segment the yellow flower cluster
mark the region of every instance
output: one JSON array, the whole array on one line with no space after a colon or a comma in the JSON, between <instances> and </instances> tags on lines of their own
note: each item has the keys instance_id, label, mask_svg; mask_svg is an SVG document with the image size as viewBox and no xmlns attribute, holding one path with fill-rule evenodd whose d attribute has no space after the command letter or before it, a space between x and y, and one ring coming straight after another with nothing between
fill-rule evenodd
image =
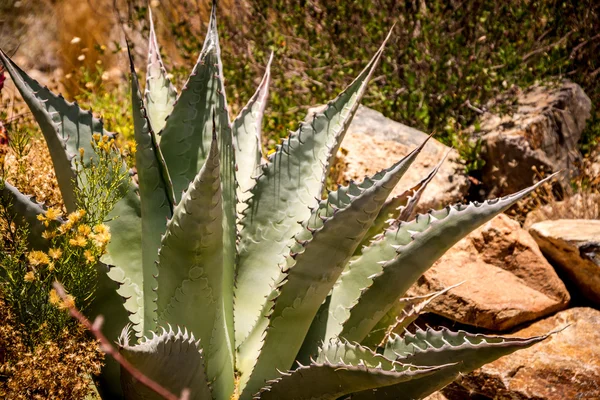
<instances>
[{"instance_id":1,"label":"yellow flower cluster","mask_svg":"<svg viewBox=\"0 0 600 400\"><path fill-rule=\"evenodd\" d=\"M93 240L96 247L103 249L107 245L111 238L110 230L108 226L104 224L98 224L93 229L93 233L88 236Z\"/></svg>"},{"instance_id":2,"label":"yellow flower cluster","mask_svg":"<svg viewBox=\"0 0 600 400\"><path fill-rule=\"evenodd\" d=\"M43 222L44 226L48 227L50 222L50 221L57 220L60 216L61 218L62 214L58 209L52 208L48 208L45 215L40 213L37 217L38 220Z\"/></svg>"},{"instance_id":3,"label":"yellow flower cluster","mask_svg":"<svg viewBox=\"0 0 600 400\"><path fill-rule=\"evenodd\" d=\"M35 275L33 271L30 271L26 273L24 277L24 280L28 282L31 282L35 280Z\"/></svg>"},{"instance_id":4,"label":"yellow flower cluster","mask_svg":"<svg viewBox=\"0 0 600 400\"><path fill-rule=\"evenodd\" d=\"M57 293L55 289L51 289L49 295L49 302L53 305L57 306L58 308L62 310L71 308L75 306L75 300L73 296L67 293L65 300L61 299L60 295Z\"/></svg>"},{"instance_id":5,"label":"yellow flower cluster","mask_svg":"<svg viewBox=\"0 0 600 400\"><path fill-rule=\"evenodd\" d=\"M96 146L99 150L103 151L106 153L110 153L110 151L114 148L116 148L115 144L115 140L106 135L103 136L96 132L93 136L94 141Z\"/></svg>"},{"instance_id":6,"label":"yellow flower cluster","mask_svg":"<svg viewBox=\"0 0 600 400\"><path fill-rule=\"evenodd\" d=\"M47 254L42 251L32 251L28 253L28 260L30 264L31 265L36 267L38 266L47 265L50 263L50 259Z\"/></svg>"},{"instance_id":7,"label":"yellow flower cluster","mask_svg":"<svg viewBox=\"0 0 600 400\"><path fill-rule=\"evenodd\" d=\"M67 218L67 221L58 228L58 232L62 235L72 230L77 223L81 221L81 220L85 215L85 211L83 210L77 210L77 211L70 213Z\"/></svg>"}]
</instances>

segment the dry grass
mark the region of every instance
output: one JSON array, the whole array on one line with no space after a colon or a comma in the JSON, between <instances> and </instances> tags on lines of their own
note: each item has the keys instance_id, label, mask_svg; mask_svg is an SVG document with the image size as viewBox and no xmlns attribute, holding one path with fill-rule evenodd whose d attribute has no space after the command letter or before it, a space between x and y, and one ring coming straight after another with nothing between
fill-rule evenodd
<instances>
[{"instance_id":1,"label":"dry grass","mask_svg":"<svg viewBox=\"0 0 600 400\"><path fill-rule=\"evenodd\" d=\"M509 213L523 224L524 228L528 228L534 223L546 220L569 219L600 219L600 177L594 170L599 166L594 166L591 159L585 159L581 169L581 175L574 180L570 188L561 188L549 183L543 185L530 196L519 202Z\"/></svg>"},{"instance_id":2,"label":"dry grass","mask_svg":"<svg viewBox=\"0 0 600 400\"><path fill-rule=\"evenodd\" d=\"M7 399L81 399L92 395L96 392L91 384L91 376L99 374L103 359L103 354L99 349L96 341L87 336L83 329L78 328L70 332L64 332L61 336L30 349L26 344L25 332L20 331L4 301L0 297L0 397Z\"/></svg>"},{"instance_id":3,"label":"dry grass","mask_svg":"<svg viewBox=\"0 0 600 400\"><path fill-rule=\"evenodd\" d=\"M36 138L30 140L26 154L20 157L11 147L6 149L6 155L4 161L5 176L7 180L17 187L22 193L35 196L37 201L45 203L48 207L62 208L62 199L56 179L55 173L48 149L43 139Z\"/></svg>"}]
</instances>

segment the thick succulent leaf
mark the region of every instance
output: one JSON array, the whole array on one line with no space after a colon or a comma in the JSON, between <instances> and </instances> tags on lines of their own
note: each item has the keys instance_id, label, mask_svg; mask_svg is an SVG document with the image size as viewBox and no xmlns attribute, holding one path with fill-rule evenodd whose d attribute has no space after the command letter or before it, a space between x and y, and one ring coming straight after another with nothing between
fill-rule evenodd
<instances>
[{"instance_id":1,"label":"thick succulent leaf","mask_svg":"<svg viewBox=\"0 0 600 400\"><path fill-rule=\"evenodd\" d=\"M414 217L415 209L423 193L431 181L435 176L448 155L449 150L442 159L432 170L428 175L414 186L400 194L387 200L380 212L365 236L361 244L357 249L355 253L356 256L360 255L362 247L366 246L370 243L388 227L392 224L403 221L408 221Z\"/></svg>"},{"instance_id":2,"label":"thick succulent leaf","mask_svg":"<svg viewBox=\"0 0 600 400\"><path fill-rule=\"evenodd\" d=\"M241 221L238 268L236 273L235 302L235 327L236 343L242 343L258 321L262 308L280 273L279 265L284 262L289 241L303 229L297 222L307 220L311 212L309 207L318 205L316 199L320 198L331 158L335 153L355 113L363 94L383 51L382 47L354 82L334 100L327 104L323 112L316 114L310 122L303 123L298 131L290 135L272 156L269 163L262 168L262 175L256 180Z\"/></svg>"},{"instance_id":3,"label":"thick succulent leaf","mask_svg":"<svg viewBox=\"0 0 600 400\"><path fill-rule=\"evenodd\" d=\"M391 369L384 368L390 361L386 361L384 365L372 365L368 362L359 361L356 365L345 362L337 360L327 360L314 362L307 366L301 366L295 370L283 373L281 377L271 381L254 396L255 399L268 400L282 399L291 400L312 399L333 400L353 392L369 390L427 377L439 370L443 370L449 366L423 368L395 363ZM344 349L339 352L341 356L355 360L354 356L359 354L351 354Z\"/></svg>"},{"instance_id":4,"label":"thick succulent leaf","mask_svg":"<svg viewBox=\"0 0 600 400\"><path fill-rule=\"evenodd\" d=\"M304 230L295 237L296 243L292 246L284 268L284 273L263 312L263 316L239 351L239 368L242 373L241 386L246 394L252 394L261 387L264 380L277 377L277 370L290 369L318 310L335 283L352 254L388 196L419 153L425 142L406 157L358 185L353 184L330 193L327 200L322 200L308 221L303 223ZM243 387L251 371L248 387ZM254 369L250 368L255 362L260 351Z\"/></svg>"},{"instance_id":5,"label":"thick succulent leaf","mask_svg":"<svg viewBox=\"0 0 600 400\"><path fill-rule=\"evenodd\" d=\"M92 112L81 110L76 103L67 102L62 96L53 94L48 88L41 85L18 67L4 52L0 50L0 59L32 113L42 131L50 153L65 206L69 212L76 211L77 203L74 189L76 172L74 165L74 157L79 154L79 149L83 148L86 155L94 155L91 143L93 134L113 135L103 130L102 121L93 117ZM86 157L84 164L89 163L90 158Z\"/></svg>"},{"instance_id":6,"label":"thick succulent leaf","mask_svg":"<svg viewBox=\"0 0 600 400\"><path fill-rule=\"evenodd\" d=\"M161 134L160 146L166 162L173 185L176 201L180 199L182 193L194 178L206 160L209 151L212 135L212 112L219 107L218 93L220 89L219 74L219 51L214 7L209 25L209 30L198 60L189 78L179 96Z\"/></svg>"},{"instance_id":7,"label":"thick succulent leaf","mask_svg":"<svg viewBox=\"0 0 600 400\"><path fill-rule=\"evenodd\" d=\"M156 35L152 16L151 7L148 7L149 13L150 28L148 50L148 61L146 78L145 101L149 120L153 131L160 132L165 126L167 117L171 114L177 97L177 92L170 80L162 61Z\"/></svg>"},{"instance_id":8,"label":"thick succulent leaf","mask_svg":"<svg viewBox=\"0 0 600 400\"><path fill-rule=\"evenodd\" d=\"M433 366L446 363L455 363L451 367L434 372L431 376L426 379L408 382L398 385L391 385L376 391L369 390L352 396L353 400L379 399L409 400L423 398L452 382L461 373L467 373L488 363L517 350L529 347L547 338L548 334L530 338L520 338L471 334L463 331L453 332L443 328L437 331L430 328L426 330L419 329L415 334L407 333L402 337L396 335L388 341L384 353L386 357L404 363L408 363L421 366Z\"/></svg>"},{"instance_id":9,"label":"thick succulent leaf","mask_svg":"<svg viewBox=\"0 0 600 400\"><path fill-rule=\"evenodd\" d=\"M344 324L341 336L353 341L362 341L394 304L427 269L452 246L463 237L498 214L502 212L534 190L541 184L554 176L552 175L539 183L512 195L502 198L464 205L449 206L444 209L418 215L416 219L387 231L379 240L363 251L363 255L356 263L362 264L365 271L357 272L356 276L361 276L361 283L362 289L351 308L349 318ZM361 260L365 255L369 258L368 262ZM346 310L342 308L341 313L347 314ZM339 307L333 311L338 312Z\"/></svg>"},{"instance_id":10,"label":"thick succulent leaf","mask_svg":"<svg viewBox=\"0 0 600 400\"><path fill-rule=\"evenodd\" d=\"M176 207L172 218L168 223L159 254L158 273L156 284L158 325L184 326L204 343L204 354L208 379L212 382L216 398L228 398L233 391L234 376L233 357L233 349L228 339L222 307L223 279L223 217L218 144L215 131L209 155L205 164Z\"/></svg>"},{"instance_id":11,"label":"thick succulent leaf","mask_svg":"<svg viewBox=\"0 0 600 400\"><path fill-rule=\"evenodd\" d=\"M129 318L137 335L142 336L143 308L144 304L142 287L143 283L142 252L141 206L137 187L132 180L128 180L125 195L115 206L109 214L107 223L111 231L111 240L107 247L107 252L100 260L111 267L108 273L109 278L119 284L118 294L125 299L124 307L130 315Z\"/></svg>"},{"instance_id":12,"label":"thick succulent leaf","mask_svg":"<svg viewBox=\"0 0 600 400\"><path fill-rule=\"evenodd\" d=\"M27 229L28 233L27 240L29 247L37 249L44 250L48 248L49 242L41 236L46 228L41 221L37 219L38 215L45 215L46 211L41 204L37 203L33 197L24 195L16 188L7 182L0 179L0 183L1 195L3 199L3 204L7 205L7 210L13 217L16 224L21 227Z\"/></svg>"},{"instance_id":13,"label":"thick succulent leaf","mask_svg":"<svg viewBox=\"0 0 600 400\"><path fill-rule=\"evenodd\" d=\"M459 282L458 284L452 285L439 291L420 296L401 298L393 305L385 316L379 321L375 327L362 342L363 345L377 347L384 347L390 337L395 334L402 334L409 325L416 320L419 316L433 300L465 282Z\"/></svg>"},{"instance_id":14,"label":"thick succulent leaf","mask_svg":"<svg viewBox=\"0 0 600 400\"><path fill-rule=\"evenodd\" d=\"M140 344L130 346L127 328L121 336L120 341L120 352L132 365L145 375L173 393L179 395L186 387L190 392L190 399L203 400L212 399L209 383L204 368L204 359L203 352L200 346L200 340L195 340L194 335L179 331L175 332L169 327L168 331L164 330L159 336L153 334L152 338L144 338ZM149 400L154 399L158 400L163 398L135 379L123 367L121 379L124 395L127 400Z\"/></svg>"},{"instance_id":15,"label":"thick succulent leaf","mask_svg":"<svg viewBox=\"0 0 600 400\"><path fill-rule=\"evenodd\" d=\"M132 58L130 53L131 80L132 86L132 110L134 126L134 132L137 148L135 156L139 187L139 192L142 216L141 224L142 232L142 259L144 308L142 333L155 328L156 311L155 306L156 297L154 277L157 273L156 262L161 241L161 237L165 230L167 219L171 217L173 212L173 193L164 162L144 106Z\"/></svg>"},{"instance_id":16,"label":"thick succulent leaf","mask_svg":"<svg viewBox=\"0 0 600 400\"><path fill-rule=\"evenodd\" d=\"M344 340L333 340L324 344L319 351L315 361L318 363L322 363L326 362L357 366L362 365L373 368L378 367L387 370L392 370L403 366L395 362L396 355L389 359L382 355L376 353L370 349L355 343L351 343Z\"/></svg>"},{"instance_id":17,"label":"thick succulent leaf","mask_svg":"<svg viewBox=\"0 0 600 400\"><path fill-rule=\"evenodd\" d=\"M250 191L255 183L255 179L260 173L260 169L262 157L262 142L261 135L263 114L266 106L269 88L270 78L270 69L273 58L273 53L271 53L264 76L255 93L233 122L232 127L234 142L236 162L237 166L236 177L238 184L238 190L237 194L239 203L244 203L251 195Z\"/></svg>"}]
</instances>

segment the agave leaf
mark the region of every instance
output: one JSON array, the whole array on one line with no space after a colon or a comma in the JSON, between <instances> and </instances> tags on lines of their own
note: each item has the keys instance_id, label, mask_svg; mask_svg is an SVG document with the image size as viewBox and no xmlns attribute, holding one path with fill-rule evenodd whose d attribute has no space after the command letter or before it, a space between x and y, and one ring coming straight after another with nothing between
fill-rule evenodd
<instances>
[{"instance_id":1,"label":"agave leaf","mask_svg":"<svg viewBox=\"0 0 600 400\"><path fill-rule=\"evenodd\" d=\"M219 47L216 29L216 17L214 6L209 24L209 30L198 60L190 76L177 100L161 134L160 147L169 170L177 203L180 199L182 192L186 189L206 160L209 150L212 137L212 113L219 105L218 93L220 89L219 74Z\"/></svg>"},{"instance_id":2,"label":"agave leaf","mask_svg":"<svg viewBox=\"0 0 600 400\"><path fill-rule=\"evenodd\" d=\"M236 343L242 343L258 321L262 308L280 273L279 265L285 261L287 247L291 239L303 229L297 222L307 220L310 216L310 206L315 206L321 195L331 159L342 140L383 51L383 45L356 80L334 100L330 102L322 113L317 113L309 123L302 124L299 130L286 139L263 168L262 173L253 188L241 221L239 260L236 276L234 315Z\"/></svg>"},{"instance_id":3,"label":"agave leaf","mask_svg":"<svg viewBox=\"0 0 600 400\"><path fill-rule=\"evenodd\" d=\"M262 318L239 351L239 368L242 373L241 386L246 394L252 394L261 387L264 380L277 376L277 370L284 370L291 366L319 308L341 273L344 267L388 196L424 146L426 142L391 167L376 174L359 185L351 185L330 193L327 200L322 200L308 221L303 223L305 230L297 235L286 262L284 274L266 306ZM248 386L243 387L251 371Z\"/></svg>"},{"instance_id":4,"label":"agave leaf","mask_svg":"<svg viewBox=\"0 0 600 400\"><path fill-rule=\"evenodd\" d=\"M273 59L273 53L271 53L264 76L260 84L255 93L233 122L232 129L234 140L235 154L237 166L236 178L239 186L237 193L239 203L245 203L251 195L250 191L255 183L255 178L259 175L262 156L262 150L261 127L264 111L266 106L269 88L271 63Z\"/></svg>"},{"instance_id":5,"label":"agave leaf","mask_svg":"<svg viewBox=\"0 0 600 400\"><path fill-rule=\"evenodd\" d=\"M394 361L398 357L394 355L391 360L382 355L374 352L370 349L355 343L348 342L343 340L333 340L326 343L319 350L318 355L315 361L319 363L329 362L355 366L362 365L373 368L378 367L388 371L402 366Z\"/></svg>"},{"instance_id":6,"label":"agave leaf","mask_svg":"<svg viewBox=\"0 0 600 400\"><path fill-rule=\"evenodd\" d=\"M178 395L186 388L190 390L190 399L205 400L213 398L204 368L204 359L203 352L200 346L200 341L195 339L194 335L179 331L175 332L169 327L168 331L164 330L159 336L153 334L153 338L144 338L141 343L133 346L129 345L129 335L126 327L120 338L120 353L139 371L171 392ZM163 397L157 394L138 381L123 368L121 380L124 394L128 400L142 400L163 399Z\"/></svg>"},{"instance_id":7,"label":"agave leaf","mask_svg":"<svg viewBox=\"0 0 600 400\"><path fill-rule=\"evenodd\" d=\"M408 221L414 217L414 211L420 200L423 193L431 181L435 176L446 159L450 151L450 149L435 167L431 171L429 174L414 186L400 194L391 198L386 201L379 214L369 229L362 242L355 252L355 256L358 256L363 246L367 246L371 242L387 227L394 223L404 221Z\"/></svg>"},{"instance_id":8,"label":"agave leaf","mask_svg":"<svg viewBox=\"0 0 600 400\"><path fill-rule=\"evenodd\" d=\"M137 146L135 157L139 184L139 192L142 216L141 223L141 228L144 233L141 238L143 282L144 308L142 332L155 329L155 311L156 294L154 290L154 277L157 273L156 262L162 234L165 230L167 219L172 216L174 198L163 159L143 103L131 53L129 53L132 89L132 108L135 138Z\"/></svg>"},{"instance_id":9,"label":"agave leaf","mask_svg":"<svg viewBox=\"0 0 600 400\"><path fill-rule=\"evenodd\" d=\"M89 163L90 159L87 155L94 156L92 145L92 135L96 133L113 136L108 132L104 131L102 121L93 117L92 112L81 110L77 104L68 102L60 95L56 95L47 88L41 85L18 67L4 52L0 49L0 59L42 130L46 142L51 156L60 190L66 207L69 212L76 211L77 203L74 189L76 185L74 159L79 153L79 149L83 148L86 155L84 166Z\"/></svg>"},{"instance_id":10,"label":"agave leaf","mask_svg":"<svg viewBox=\"0 0 600 400\"><path fill-rule=\"evenodd\" d=\"M154 26L151 7L148 7L149 13L150 29L148 51L148 61L146 78L145 99L148 117L151 127L154 132L160 132L165 126L167 117L172 113L177 96L177 92L170 80L168 76L161 57ZM161 137L156 137L157 141Z\"/></svg>"},{"instance_id":11,"label":"agave leaf","mask_svg":"<svg viewBox=\"0 0 600 400\"><path fill-rule=\"evenodd\" d=\"M504 210L556 175L552 175L536 184L513 195L480 203L450 206L444 209L418 215L412 222L402 224L392 230L388 230L382 238L371 246L374 253L369 256L370 260L367 264L359 259L355 264L356 277L360 276L362 289L351 296L346 293L346 298L354 298L349 316L343 327L341 335L349 340L362 341L394 304L427 269L452 246L463 237ZM337 307L335 312L346 313L345 309ZM356 267L356 263L363 263L364 270ZM366 248L362 256L369 253ZM359 285L353 285L354 290Z\"/></svg>"},{"instance_id":12,"label":"agave leaf","mask_svg":"<svg viewBox=\"0 0 600 400\"><path fill-rule=\"evenodd\" d=\"M45 215L46 211L41 204L37 203L33 197L24 195L16 188L4 180L0 179L0 186L2 199L2 203L7 205L7 210L14 218L14 222L19 226L27 229L27 241L30 247L41 250L45 250L49 247L49 242L41 236L45 229L43 222L37 219L38 215Z\"/></svg>"},{"instance_id":13,"label":"agave leaf","mask_svg":"<svg viewBox=\"0 0 600 400\"><path fill-rule=\"evenodd\" d=\"M281 377L271 381L254 396L255 399L267 400L272 399L286 399L291 400L310 399L333 400L354 392L367 390L413 380L429 376L439 370L443 370L449 366L419 367L392 362L374 354L367 349L345 343L328 346L318 361L314 362L307 366L301 366L295 370L283 373Z\"/></svg>"},{"instance_id":14,"label":"agave leaf","mask_svg":"<svg viewBox=\"0 0 600 400\"><path fill-rule=\"evenodd\" d=\"M172 218L167 225L167 231L162 240L159 256L156 294L157 298L158 325L170 324L176 326L184 326L204 343L204 353L207 375L213 386L216 398L228 398L233 391L234 376L233 361L233 349L228 339L222 307L223 279L223 215L218 144L215 130L209 155L199 174L191 184L176 207Z\"/></svg>"},{"instance_id":15,"label":"agave leaf","mask_svg":"<svg viewBox=\"0 0 600 400\"><path fill-rule=\"evenodd\" d=\"M396 334L402 334L409 325L416 320L419 316L433 300L454 288L464 283L463 281L442 290L424 295L406 298L401 298L397 301L383 318L379 321L375 327L362 342L364 346L384 347L391 335Z\"/></svg>"},{"instance_id":16,"label":"agave leaf","mask_svg":"<svg viewBox=\"0 0 600 400\"><path fill-rule=\"evenodd\" d=\"M402 337L395 335L387 342L384 353L385 357L404 363L408 363L421 366L433 366L442 363L455 363L451 367L434 372L428 379L416 380L398 385L393 385L381 388L376 391L369 390L352 396L353 400L379 399L409 400L423 398L447 385L457 378L459 374L465 374L483 365L515 351L529 347L547 338L551 334L527 338L519 338L473 334L462 331L453 332L443 328L437 331L430 328L426 330L419 329L415 334L407 333Z\"/></svg>"}]
</instances>

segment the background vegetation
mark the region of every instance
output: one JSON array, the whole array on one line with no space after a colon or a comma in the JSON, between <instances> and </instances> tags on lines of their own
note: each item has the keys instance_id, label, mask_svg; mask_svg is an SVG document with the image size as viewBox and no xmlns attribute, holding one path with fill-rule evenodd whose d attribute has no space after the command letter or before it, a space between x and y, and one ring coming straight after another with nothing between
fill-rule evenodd
<instances>
[{"instance_id":1,"label":"background vegetation","mask_svg":"<svg viewBox=\"0 0 600 400\"><path fill-rule=\"evenodd\" d=\"M600 99L600 85L596 84L600 66L600 2L560 0L462 0L415 0L411 1L381 0L334 1L328 0L298 1L245 0L235 3L221 20L222 48L230 102L238 109L253 91L270 51L275 51L272 90L266 128L271 138L285 136L304 115L307 107L325 102L350 81L380 45L390 28L396 24L379 73L364 102L393 119L427 132L436 131L438 138L449 144L461 144L460 129L477 122L478 112L490 98L514 85L525 87L539 81L555 81L566 77L580 84L596 105ZM182 57L191 66L203 39L203 28L195 33L193 8L173 0L160 2L160 10L167 10L170 32L162 32L173 38ZM600 136L600 115L596 107L582 140L582 149L587 152Z\"/></svg>"}]
</instances>

